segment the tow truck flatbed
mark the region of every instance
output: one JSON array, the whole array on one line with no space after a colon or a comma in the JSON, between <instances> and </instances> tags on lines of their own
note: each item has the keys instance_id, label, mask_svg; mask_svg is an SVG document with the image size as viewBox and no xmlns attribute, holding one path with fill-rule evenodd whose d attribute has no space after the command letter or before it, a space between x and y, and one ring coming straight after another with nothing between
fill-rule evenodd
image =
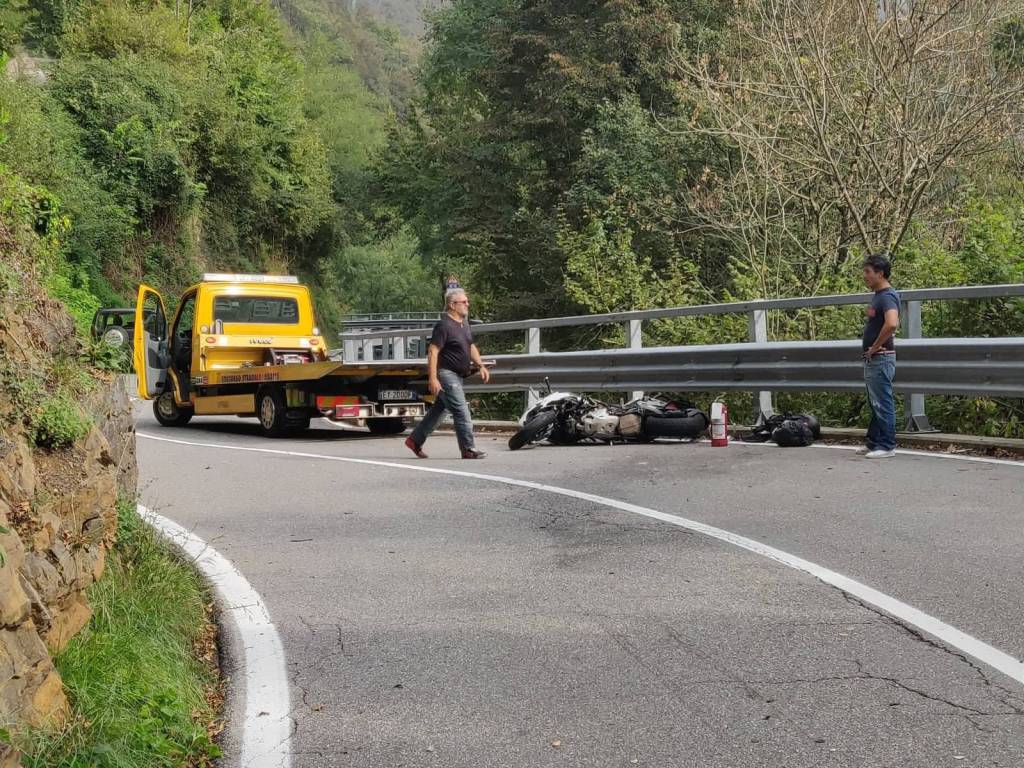
<instances>
[{"instance_id":1,"label":"tow truck flatbed","mask_svg":"<svg viewBox=\"0 0 1024 768\"><path fill-rule=\"evenodd\" d=\"M426 360L394 362L389 361L349 363L331 361L313 363L242 367L207 371L191 379L191 385L198 388L246 383L315 381L328 377L343 377L366 380L379 376L389 377L422 378L426 377Z\"/></svg>"}]
</instances>

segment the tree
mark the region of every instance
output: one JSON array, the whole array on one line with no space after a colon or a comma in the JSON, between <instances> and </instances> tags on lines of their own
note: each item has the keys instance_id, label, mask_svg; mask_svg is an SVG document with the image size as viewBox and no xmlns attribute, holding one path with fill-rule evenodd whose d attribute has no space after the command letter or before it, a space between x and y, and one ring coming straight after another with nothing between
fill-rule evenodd
<instances>
[{"instance_id":1,"label":"tree","mask_svg":"<svg viewBox=\"0 0 1024 768\"><path fill-rule=\"evenodd\" d=\"M741 254L739 269L763 297L790 292L814 293L833 285L853 250L897 253L915 223L929 224L942 217L951 192L977 160L1006 147L1017 131L1024 79L1015 44L1024 5L1015 0L739 0L738 13L725 34L721 55L677 56L686 84L704 107L691 128L727 147L722 164L707 168L693 191L705 227L732 240Z\"/></svg>"},{"instance_id":2,"label":"tree","mask_svg":"<svg viewBox=\"0 0 1024 768\"><path fill-rule=\"evenodd\" d=\"M578 292L566 292L567 248L579 245L577 234L602 231L613 236L590 243L624 243L657 273L671 270L674 261L698 259L702 246L689 234L684 189L702 165L688 140L665 132L658 124L689 112L676 87L673 51L705 43L726 12L727 2L704 0L462 0L435 16L422 79L425 96L393 141L382 171L382 189L401 217L409 220L430 259L461 262L463 275L494 316L529 316L578 309ZM609 266L618 256L607 250Z\"/></svg>"}]
</instances>

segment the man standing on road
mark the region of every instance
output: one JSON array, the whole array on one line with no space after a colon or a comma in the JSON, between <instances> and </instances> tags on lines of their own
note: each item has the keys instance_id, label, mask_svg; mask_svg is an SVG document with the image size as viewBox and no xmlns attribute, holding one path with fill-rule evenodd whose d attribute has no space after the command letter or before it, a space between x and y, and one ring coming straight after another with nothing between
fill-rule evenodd
<instances>
[{"instance_id":1,"label":"man standing on road","mask_svg":"<svg viewBox=\"0 0 1024 768\"><path fill-rule=\"evenodd\" d=\"M868 309L863 335L864 376L871 416L866 438L866 446L857 452L869 459L889 458L895 455L896 435L895 421L896 411L893 384L896 362L894 335L899 325L899 294L890 286L891 263L884 255L870 255L863 263L864 282L874 294Z\"/></svg>"},{"instance_id":2,"label":"man standing on road","mask_svg":"<svg viewBox=\"0 0 1024 768\"><path fill-rule=\"evenodd\" d=\"M445 293L446 313L433 329L428 351L429 375L429 387L436 400L424 418L405 441L405 445L419 458L428 458L421 448L447 409L452 415L459 447L463 459L483 459L486 454L475 447L471 415L463 387L463 380L470 375L473 365L478 365L483 382L488 382L490 374L482 362L479 350L474 343L468 319L470 301L462 288L452 288Z\"/></svg>"}]
</instances>

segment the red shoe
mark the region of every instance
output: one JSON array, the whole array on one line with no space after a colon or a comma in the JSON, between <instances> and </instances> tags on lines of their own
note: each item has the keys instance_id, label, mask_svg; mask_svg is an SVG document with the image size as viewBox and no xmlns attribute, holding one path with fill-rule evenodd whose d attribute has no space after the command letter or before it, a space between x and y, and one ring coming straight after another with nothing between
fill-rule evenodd
<instances>
[{"instance_id":1,"label":"red shoe","mask_svg":"<svg viewBox=\"0 0 1024 768\"><path fill-rule=\"evenodd\" d=\"M416 444L411 435L404 441L405 446L411 450L415 454L417 458L423 459L427 459L428 455L423 451L421 446Z\"/></svg>"}]
</instances>

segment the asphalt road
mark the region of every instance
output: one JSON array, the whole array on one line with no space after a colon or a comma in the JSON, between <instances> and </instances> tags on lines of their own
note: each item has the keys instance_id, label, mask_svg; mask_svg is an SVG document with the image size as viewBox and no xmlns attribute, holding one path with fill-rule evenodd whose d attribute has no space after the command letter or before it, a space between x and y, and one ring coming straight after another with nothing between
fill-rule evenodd
<instances>
[{"instance_id":1,"label":"asphalt road","mask_svg":"<svg viewBox=\"0 0 1024 768\"><path fill-rule=\"evenodd\" d=\"M237 565L266 600L283 640L293 687L294 763L298 768L327 766L485 768L642 765L656 768L1024 766L1024 686L846 596L842 592L772 560L684 529L587 502L486 481L317 459L164 443L140 439L142 502L200 534ZM439 435L428 442L429 466L533 480L637 503L743 534L858 579L1015 656L1023 657L1024 468L909 456L875 464L838 450L664 444L506 451L503 438L481 438L491 457L481 462L457 461L453 438ZM295 440L265 440L249 420L197 420L186 429L162 429L144 412L139 432L198 442L414 463L398 439L357 436L326 426Z\"/></svg>"}]
</instances>

